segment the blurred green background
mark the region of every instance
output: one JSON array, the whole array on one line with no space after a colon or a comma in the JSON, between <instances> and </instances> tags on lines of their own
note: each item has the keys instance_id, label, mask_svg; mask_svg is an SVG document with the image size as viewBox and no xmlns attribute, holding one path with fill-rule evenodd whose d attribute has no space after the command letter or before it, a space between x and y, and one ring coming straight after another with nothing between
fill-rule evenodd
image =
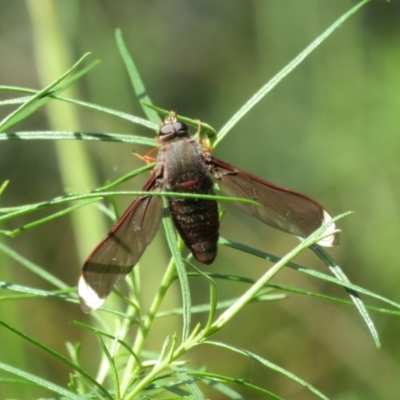
<instances>
[{"instance_id":1,"label":"blurred green background","mask_svg":"<svg viewBox=\"0 0 400 400\"><path fill-rule=\"evenodd\" d=\"M209 123L218 130L247 99L352 5L356 1L298 0L236 0L102 1L0 0L0 84L42 89L88 51L102 63L72 89L72 97L143 117L114 42L115 29L120 27L154 104ZM341 221L342 245L329 251L340 264L352 282L399 302L400 180L400 2L373 2L366 6L340 28L241 121L215 151L215 156L268 180L304 193L320 201L333 215L352 210L355 214ZM292 294L287 300L251 305L214 338L255 352L311 383L332 399L396 399L400 392L399 318L380 314L372 314L383 343L381 351L376 349L366 327L354 308ZM144 153L149 149L120 144L80 142L78 147L89 153L93 178L81 189L78 149L65 142L17 141L0 143L0 181L11 180L1 206L12 206L49 199L63 194L67 181L61 177L67 171L78 180L67 185L84 192L142 165L132 154L132 150ZM70 217L60 218L6 241L18 252L74 286L85 257L111 226L94 207L90 209L97 221L77 232ZM73 320L90 322L77 305L51 299L0 302L0 318L67 355L65 342L83 342L84 367L95 371L99 355L96 337L69 323ZM81 108L52 103L17 126L12 131L52 130L129 133L153 137L155 133L114 117ZM255 382L287 399L310 399L310 393L287 379L230 353L204 347L191 354L191 365ZM2 329L0 361L28 370L64 386L70 372L65 366ZM221 235L280 256L296 245L296 239L267 227L233 211L223 221ZM169 256L162 232L148 249L142 263L144 302L150 301ZM270 266L261 260L221 247L216 262L206 270L258 277ZM286 269L274 281L346 299L343 289ZM1 253L0 280L46 289L54 289ZM151 335L150 349L158 351L165 336L180 331L180 319L160 320L159 329ZM1 385L2 398L30 398L41 392ZM209 300L205 283L193 282L193 301L199 303ZM295 261L326 272L312 252L307 252ZM32 220L32 216L8 222L3 228L12 229ZM129 189L140 189L148 174L127 183ZM232 284L220 286L220 298L232 297ZM170 304L180 306L178 286ZM2 118L14 108L0 109ZM225 398L210 392L213 399ZM246 392L245 398L257 398ZM367 298L367 304L378 304ZM11 94L1 93L3 99Z\"/></svg>"}]
</instances>

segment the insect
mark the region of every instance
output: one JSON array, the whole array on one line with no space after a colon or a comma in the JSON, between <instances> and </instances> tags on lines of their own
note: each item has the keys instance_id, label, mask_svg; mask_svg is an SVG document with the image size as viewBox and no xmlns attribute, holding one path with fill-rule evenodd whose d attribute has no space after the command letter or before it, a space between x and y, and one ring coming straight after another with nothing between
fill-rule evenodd
<instances>
[{"instance_id":1,"label":"insect","mask_svg":"<svg viewBox=\"0 0 400 400\"><path fill-rule=\"evenodd\" d=\"M309 197L288 189L282 188L236 168L211 156L196 139L190 137L188 126L173 115L165 119L158 132L160 146L155 169L142 191L166 191L197 194L214 194L214 183L218 185L219 190L223 195L254 200L261 205L239 202L231 203L238 209L279 230L305 238L332 218L321 205ZM91 253L84 264L78 286L81 306L84 312L89 312L101 306L116 285L129 274L155 236L163 216L163 202L160 196L144 196L136 198L108 234ZM216 257L219 232L218 205L214 200L174 197L168 197L169 210L174 224L185 243L197 260L202 263L211 264ZM327 231L331 234L317 243L322 246L335 246L339 244L339 233L333 233L335 225L331 224Z\"/></svg>"}]
</instances>

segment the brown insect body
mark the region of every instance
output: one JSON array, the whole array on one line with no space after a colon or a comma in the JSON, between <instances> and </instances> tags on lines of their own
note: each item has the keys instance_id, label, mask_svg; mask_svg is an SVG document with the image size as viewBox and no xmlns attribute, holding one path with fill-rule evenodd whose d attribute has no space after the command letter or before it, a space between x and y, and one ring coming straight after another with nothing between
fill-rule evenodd
<instances>
[{"instance_id":1,"label":"brown insect body","mask_svg":"<svg viewBox=\"0 0 400 400\"><path fill-rule=\"evenodd\" d=\"M205 194L214 194L212 182L216 182L223 195L254 200L260 205L233 201L233 206L245 213L256 218L264 223L289 234L306 237L332 219L326 210L316 201L300 193L276 185L234 167L213 157L195 140L189 137L188 125L178 121L175 116L167 118L159 130L160 149L155 170L142 191L153 192L162 190L182 193ZM116 285L131 271L155 236L163 217L162 197L145 195L136 198L108 234L90 254L83 267L78 287L82 309L86 312L94 310L101 306ZM168 197L169 209L174 223L185 243L198 261L207 264L212 263L216 257L219 225L218 216L218 205L216 201L190 198ZM335 230L335 224L331 223L326 236L317 243L322 246L331 247L339 244L339 235Z\"/></svg>"},{"instance_id":2,"label":"brown insect body","mask_svg":"<svg viewBox=\"0 0 400 400\"><path fill-rule=\"evenodd\" d=\"M209 175L209 167L204 163L209 153L204 153L200 144L187 136L181 137L165 138L161 137L162 143L158 158L158 166L162 170L160 182L164 182L165 191L198 194L214 194L213 187L213 182ZM215 259L217 252L217 243L219 234L218 205L216 201L210 200L188 198L168 197L169 209L174 223L180 235L197 260L206 264L211 264Z\"/></svg>"}]
</instances>

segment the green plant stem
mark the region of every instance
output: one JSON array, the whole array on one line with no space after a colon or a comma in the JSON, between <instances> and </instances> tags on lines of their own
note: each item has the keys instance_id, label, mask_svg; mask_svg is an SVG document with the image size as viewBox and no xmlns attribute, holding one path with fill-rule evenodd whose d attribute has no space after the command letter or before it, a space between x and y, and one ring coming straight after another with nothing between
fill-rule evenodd
<instances>
[{"instance_id":1,"label":"green plant stem","mask_svg":"<svg viewBox=\"0 0 400 400\"><path fill-rule=\"evenodd\" d=\"M323 237L323 233L327 226L322 229L320 229L306 239L292 251L284 257L266 272L243 296L222 314L214 324L208 329L204 329L196 335L198 327L196 327L191 336L184 342L172 353L168 359L160 360L153 368L127 396L126 399L133 399L153 381L155 377L172 362L176 360L192 348L202 343L213 334L220 329L242 309L267 282L281 269L290 261L309 246L318 241ZM163 284L170 281L173 276L174 270L170 275L169 269L173 266L171 262L168 270L164 277L163 283L159 292L163 296L157 296L153 305L152 310L156 311L159 307L167 289ZM141 329L138 334L139 340L137 350L141 349L144 342L144 339L148 332L148 328L155 316L150 312L142 327L144 327L146 322L146 329L142 333ZM136 349L134 353L138 354Z\"/></svg>"},{"instance_id":2,"label":"green plant stem","mask_svg":"<svg viewBox=\"0 0 400 400\"><path fill-rule=\"evenodd\" d=\"M217 319L212 325L209 331L213 333L221 329L225 325L227 321L233 318L257 293L265 284L285 266L287 262L291 260L300 253L303 249L301 248L292 255L292 252L285 257L284 257L264 274L255 284L250 287L246 293L242 296Z\"/></svg>"},{"instance_id":3,"label":"green plant stem","mask_svg":"<svg viewBox=\"0 0 400 400\"><path fill-rule=\"evenodd\" d=\"M324 226L306 239L292 251L282 258L274 265L253 285L230 307L224 312L210 328L210 333L214 333L223 327L227 321L231 319L256 295L258 291L262 289L268 281L282 269L290 261L308 247L320 240L323 230L327 229L327 226Z\"/></svg>"},{"instance_id":4,"label":"green plant stem","mask_svg":"<svg viewBox=\"0 0 400 400\"><path fill-rule=\"evenodd\" d=\"M126 337L132 325L132 321L136 311L135 307L129 307L125 313L126 317L120 326L117 325L115 329L115 333L111 336L118 339ZM96 378L97 382L103 382L107 377L109 373L109 369L107 364L103 363L99 369ZM114 347L113 356L117 353L118 348L122 345L119 341ZM134 356L129 358L134 360Z\"/></svg>"},{"instance_id":5,"label":"green plant stem","mask_svg":"<svg viewBox=\"0 0 400 400\"><path fill-rule=\"evenodd\" d=\"M133 347L133 351L139 358L149 331L159 309L170 285L175 279L175 263L173 259L171 260L161 282L160 288L157 293L146 317L142 321L141 325L138 330L136 338ZM138 367L136 360L132 357L129 360L125 369L124 377L121 381L121 388L122 397L123 399L129 387L132 377L136 374Z\"/></svg>"}]
</instances>

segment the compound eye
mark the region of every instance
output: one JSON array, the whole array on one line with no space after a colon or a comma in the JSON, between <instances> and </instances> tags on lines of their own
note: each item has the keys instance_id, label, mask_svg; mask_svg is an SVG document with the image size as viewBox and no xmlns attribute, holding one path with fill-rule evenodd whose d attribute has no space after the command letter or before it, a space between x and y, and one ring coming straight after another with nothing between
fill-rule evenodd
<instances>
[{"instance_id":1,"label":"compound eye","mask_svg":"<svg viewBox=\"0 0 400 400\"><path fill-rule=\"evenodd\" d=\"M188 126L184 123L180 122L176 122L172 125L174 125L175 133L176 131L177 136L187 136L188 134Z\"/></svg>"},{"instance_id":2,"label":"compound eye","mask_svg":"<svg viewBox=\"0 0 400 400\"><path fill-rule=\"evenodd\" d=\"M160 130L159 131L159 135L160 137L164 137L168 136L169 138L178 137L188 136L188 127L185 123L174 121L176 122L168 122L161 126Z\"/></svg>"},{"instance_id":3,"label":"compound eye","mask_svg":"<svg viewBox=\"0 0 400 400\"><path fill-rule=\"evenodd\" d=\"M161 126L159 131L159 135L162 136L170 135L174 133L174 124L171 123L167 123Z\"/></svg>"}]
</instances>

